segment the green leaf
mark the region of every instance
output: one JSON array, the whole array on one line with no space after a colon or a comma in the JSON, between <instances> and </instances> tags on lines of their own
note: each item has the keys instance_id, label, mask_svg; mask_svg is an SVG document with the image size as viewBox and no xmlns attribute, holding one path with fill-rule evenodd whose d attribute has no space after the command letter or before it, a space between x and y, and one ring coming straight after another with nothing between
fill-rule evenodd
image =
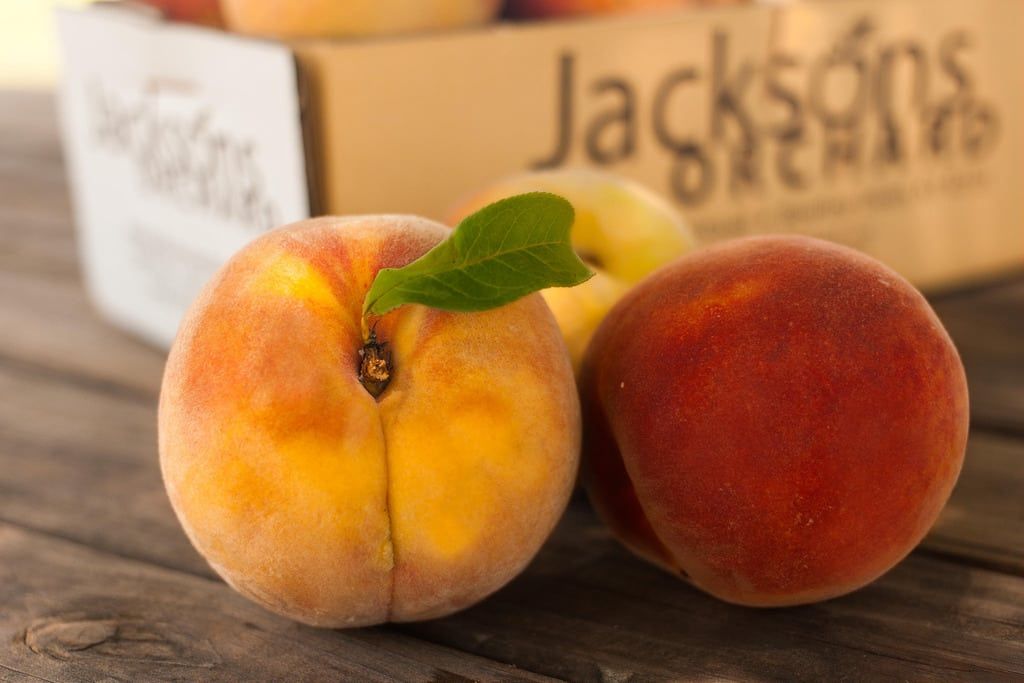
<instances>
[{"instance_id":1,"label":"green leaf","mask_svg":"<svg viewBox=\"0 0 1024 683\"><path fill-rule=\"evenodd\" d=\"M534 192L504 199L489 205L464 219L447 239L413 262L401 268L380 270L364 301L363 315L381 315L403 304L415 303L451 311L480 311L498 307L544 288L574 286L594 276L572 249L569 238L575 212L569 202L553 194Z\"/></svg>"}]
</instances>

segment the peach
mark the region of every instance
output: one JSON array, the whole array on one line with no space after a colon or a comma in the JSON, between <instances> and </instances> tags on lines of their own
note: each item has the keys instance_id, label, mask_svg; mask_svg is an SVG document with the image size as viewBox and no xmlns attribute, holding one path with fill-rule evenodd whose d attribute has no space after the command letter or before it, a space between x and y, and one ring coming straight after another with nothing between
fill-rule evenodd
<instances>
[{"instance_id":1,"label":"peach","mask_svg":"<svg viewBox=\"0 0 1024 683\"><path fill-rule=\"evenodd\" d=\"M450 313L415 305L402 306L375 320L373 345L362 326L361 305L378 269L407 265L447 236L446 227L419 217L373 216L308 220L268 233L239 252L216 275L187 313L167 362L159 408L160 463L170 500L190 540L216 571L237 590L271 610L309 624L337 627L440 617L482 599L514 577L536 553L564 509L575 481L580 435L579 405L569 360L554 319L538 294L483 313ZM376 398L360 380L364 353L390 363L390 380Z\"/></svg>"},{"instance_id":2,"label":"peach","mask_svg":"<svg viewBox=\"0 0 1024 683\"><path fill-rule=\"evenodd\" d=\"M741 239L694 253L657 272L623 297L600 326L586 355L581 385L584 416L584 480L594 506L620 539L635 552L726 601L753 606L795 605L839 596L871 582L909 553L932 525L953 488L962 464L968 429L968 399L964 371L952 342L924 298L893 270L852 249L808 238L776 236Z\"/></svg>"},{"instance_id":3,"label":"peach","mask_svg":"<svg viewBox=\"0 0 1024 683\"><path fill-rule=\"evenodd\" d=\"M570 236L578 255L595 271L595 276L581 285L571 288L550 288L542 293L559 324L577 371L592 333L613 304L632 286L652 271L690 250L694 240L688 225L674 208L663 199L638 183L609 173L580 169L562 169L516 175L496 182L463 201L448 214L446 221L451 225L493 201L528 191L546 191L565 197L574 207L577 215Z\"/></svg>"},{"instance_id":4,"label":"peach","mask_svg":"<svg viewBox=\"0 0 1024 683\"><path fill-rule=\"evenodd\" d=\"M502 0L222 0L227 26L238 33L283 38L328 38L395 34L463 27L483 24L494 18L501 8Z\"/></svg>"},{"instance_id":5,"label":"peach","mask_svg":"<svg viewBox=\"0 0 1024 683\"><path fill-rule=\"evenodd\" d=\"M741 4L750 0L507 0L507 15L516 18L548 18L626 13L708 5L722 5Z\"/></svg>"},{"instance_id":6,"label":"peach","mask_svg":"<svg viewBox=\"0 0 1024 683\"><path fill-rule=\"evenodd\" d=\"M165 17L172 20L217 27L223 27L223 21L220 8L220 0L143 0L143 2L160 10Z\"/></svg>"}]
</instances>

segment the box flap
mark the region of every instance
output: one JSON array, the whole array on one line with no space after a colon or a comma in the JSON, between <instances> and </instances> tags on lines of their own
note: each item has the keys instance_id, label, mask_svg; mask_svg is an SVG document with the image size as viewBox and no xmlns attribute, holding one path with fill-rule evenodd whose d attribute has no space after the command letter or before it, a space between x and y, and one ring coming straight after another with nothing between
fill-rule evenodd
<instances>
[{"instance_id":1,"label":"box flap","mask_svg":"<svg viewBox=\"0 0 1024 683\"><path fill-rule=\"evenodd\" d=\"M149 14L115 6L57 12L63 67L61 98L63 136L87 281L96 302L109 316L160 344L170 343L182 314L204 281L238 248L267 229L310 216L295 59L289 49L277 43L244 39L217 31L160 21Z\"/></svg>"}]
</instances>

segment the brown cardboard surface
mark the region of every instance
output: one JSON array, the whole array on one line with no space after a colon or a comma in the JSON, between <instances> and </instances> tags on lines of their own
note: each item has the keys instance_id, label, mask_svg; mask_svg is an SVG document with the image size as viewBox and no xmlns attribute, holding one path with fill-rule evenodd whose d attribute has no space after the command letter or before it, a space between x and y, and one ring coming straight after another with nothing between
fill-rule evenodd
<instances>
[{"instance_id":1,"label":"brown cardboard surface","mask_svg":"<svg viewBox=\"0 0 1024 683\"><path fill-rule=\"evenodd\" d=\"M669 196L686 213L704 242L760 232L800 232L846 243L878 256L924 287L950 283L1024 264L1024 103L1022 93L1024 3L1014 0L836 0L681 12L669 15L501 26L459 33L363 42L310 41L294 44L316 116L307 148L321 170L321 210L330 213L410 212L438 218L460 197L501 176L533 167L597 166L630 176Z\"/></svg>"}]
</instances>

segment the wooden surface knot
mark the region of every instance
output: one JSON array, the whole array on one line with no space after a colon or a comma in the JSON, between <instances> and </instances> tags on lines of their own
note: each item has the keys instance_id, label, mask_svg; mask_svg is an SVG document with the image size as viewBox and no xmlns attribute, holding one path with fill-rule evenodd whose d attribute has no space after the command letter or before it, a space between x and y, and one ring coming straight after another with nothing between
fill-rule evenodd
<instances>
[{"instance_id":1,"label":"wooden surface knot","mask_svg":"<svg viewBox=\"0 0 1024 683\"><path fill-rule=\"evenodd\" d=\"M34 621L24 632L24 644L36 654L63 661L87 658L107 658L165 665L206 668L214 667L222 661L208 640L196 640L192 635L178 631L170 624L116 616L91 616L75 613L48 617Z\"/></svg>"}]
</instances>

